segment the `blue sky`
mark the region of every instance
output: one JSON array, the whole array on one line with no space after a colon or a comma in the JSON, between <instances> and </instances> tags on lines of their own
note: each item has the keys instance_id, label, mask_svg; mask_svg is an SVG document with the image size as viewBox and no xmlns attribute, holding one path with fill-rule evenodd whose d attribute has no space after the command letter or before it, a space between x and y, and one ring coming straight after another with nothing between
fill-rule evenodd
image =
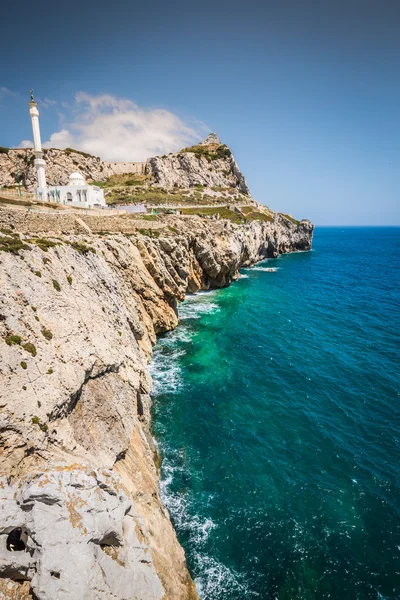
<instances>
[{"instance_id":1,"label":"blue sky","mask_svg":"<svg viewBox=\"0 0 400 600\"><path fill-rule=\"evenodd\" d=\"M5 24L0 41L0 146L16 146L32 138L27 108L31 86L40 104L42 138L51 145L75 145L111 160L136 160L158 152L167 153L214 130L232 149L256 199L276 209L313 220L317 224L400 224L400 3L396 0L339 0L221 1L215 0L138 3L126 0L58 3L38 0L33 4L24 0L3 7L2 20Z\"/></svg>"}]
</instances>

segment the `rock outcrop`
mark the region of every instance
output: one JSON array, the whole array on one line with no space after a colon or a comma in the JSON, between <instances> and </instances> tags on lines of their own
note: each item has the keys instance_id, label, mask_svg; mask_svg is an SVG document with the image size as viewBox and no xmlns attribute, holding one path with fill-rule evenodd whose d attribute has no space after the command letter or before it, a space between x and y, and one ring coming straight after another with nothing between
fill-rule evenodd
<instances>
[{"instance_id":1,"label":"rock outcrop","mask_svg":"<svg viewBox=\"0 0 400 600\"><path fill-rule=\"evenodd\" d=\"M125 494L118 478L107 470L101 471L72 465L54 470L34 472L10 485L5 482L1 487L0 523L3 534L0 538L0 576L15 581L29 581L36 598L99 598L133 598L143 600L158 600L164 596L164 591L151 560L151 553L145 540L143 519L134 509L132 503ZM2 598L8 597L3 588Z\"/></svg>"},{"instance_id":2,"label":"rock outcrop","mask_svg":"<svg viewBox=\"0 0 400 600\"><path fill-rule=\"evenodd\" d=\"M211 134L202 142L195 146L184 149L178 153L172 153L167 156L158 156L147 160L146 167L146 172L154 176L158 185L168 190L175 188L187 189L192 187L201 186L208 188L220 188L237 189L246 195L250 196L250 191L244 176L241 172L229 148L221 143L216 134Z\"/></svg>"}]
</instances>

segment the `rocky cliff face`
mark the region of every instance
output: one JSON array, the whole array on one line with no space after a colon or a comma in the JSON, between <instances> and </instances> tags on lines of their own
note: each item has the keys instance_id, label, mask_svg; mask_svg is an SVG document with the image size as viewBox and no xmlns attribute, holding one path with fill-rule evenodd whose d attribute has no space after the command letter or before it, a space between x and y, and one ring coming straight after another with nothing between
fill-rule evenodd
<instances>
[{"instance_id":1,"label":"rocky cliff face","mask_svg":"<svg viewBox=\"0 0 400 600\"><path fill-rule=\"evenodd\" d=\"M127 236L122 234L37 236L19 234L11 214L0 214L0 317L1 374L0 507L0 596L5 599L34 597L41 600L150 599L190 600L197 597L181 548L160 497L156 464L158 458L150 432L151 381L147 367L157 333L173 329L178 323L177 306L187 292L228 285L237 275L240 267L283 252L310 249L313 227L307 220L297 225L282 215L275 215L272 221L236 225L224 220L166 217L167 233L155 240L139 233ZM29 230L29 218L40 229L37 215L26 215ZM15 230L3 229L14 223Z\"/></svg>"},{"instance_id":2,"label":"rocky cliff face","mask_svg":"<svg viewBox=\"0 0 400 600\"><path fill-rule=\"evenodd\" d=\"M146 164L146 172L153 175L159 185L168 190L178 187L186 189L197 186L203 186L207 188L221 188L238 189L246 195L251 194L244 176L241 172L229 148L221 143L216 134L210 134L204 141L193 147L184 149L180 152L166 156L159 156L149 159Z\"/></svg>"}]
</instances>

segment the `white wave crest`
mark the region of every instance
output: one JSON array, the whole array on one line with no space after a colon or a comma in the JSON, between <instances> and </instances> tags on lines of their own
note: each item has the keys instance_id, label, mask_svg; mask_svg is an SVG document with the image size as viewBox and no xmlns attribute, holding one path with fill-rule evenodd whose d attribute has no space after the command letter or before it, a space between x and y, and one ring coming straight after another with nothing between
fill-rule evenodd
<instances>
[{"instance_id":1,"label":"white wave crest","mask_svg":"<svg viewBox=\"0 0 400 600\"><path fill-rule=\"evenodd\" d=\"M252 268L253 271L273 272L279 271L278 270L282 267L257 267L257 266Z\"/></svg>"},{"instance_id":2,"label":"white wave crest","mask_svg":"<svg viewBox=\"0 0 400 600\"><path fill-rule=\"evenodd\" d=\"M173 467L170 465L163 464L163 472L164 474L160 483L161 498L173 518L175 526L180 532L185 531L189 536L191 545L197 547L201 547L207 540L211 532L216 526L212 519L208 517L202 519L197 515L190 515L190 505L188 497L184 492L174 493L170 492L170 486L173 481L175 473L184 470L182 467Z\"/></svg>"},{"instance_id":3,"label":"white wave crest","mask_svg":"<svg viewBox=\"0 0 400 600\"><path fill-rule=\"evenodd\" d=\"M218 305L214 303L210 302L193 302L185 302L178 308L180 318L181 320L192 319L199 319L203 315L212 313L218 311L219 309Z\"/></svg>"},{"instance_id":4,"label":"white wave crest","mask_svg":"<svg viewBox=\"0 0 400 600\"><path fill-rule=\"evenodd\" d=\"M242 577L237 573L222 563L209 556L196 553L195 558L197 565L196 571L200 571L201 574L194 578L195 584L200 600L213 600L217 598L230 598L234 592L236 595L240 594L242 598L254 597L252 598L260 597L259 593L251 592Z\"/></svg>"},{"instance_id":5,"label":"white wave crest","mask_svg":"<svg viewBox=\"0 0 400 600\"><path fill-rule=\"evenodd\" d=\"M179 358L185 354L185 350L177 350L164 354L162 351L154 352L153 359L149 366L149 371L153 381L153 387L152 394L167 393L176 393L181 387L183 382L181 368L179 364Z\"/></svg>"}]
</instances>

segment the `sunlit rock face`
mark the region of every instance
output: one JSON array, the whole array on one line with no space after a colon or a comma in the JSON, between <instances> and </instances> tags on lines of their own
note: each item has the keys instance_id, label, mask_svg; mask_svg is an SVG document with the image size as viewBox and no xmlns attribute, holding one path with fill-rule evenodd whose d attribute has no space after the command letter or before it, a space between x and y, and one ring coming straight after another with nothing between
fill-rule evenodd
<instances>
[{"instance_id":1,"label":"sunlit rock face","mask_svg":"<svg viewBox=\"0 0 400 600\"><path fill-rule=\"evenodd\" d=\"M0 576L18 581L30 580L31 589L38 598L63 598L73 600L107 598L132 598L157 600L163 597L164 591L153 565L150 549L145 539L143 518L139 516L125 493L118 477L108 471L93 470L76 465L32 474L10 485L0 484L1 505L0 510Z\"/></svg>"},{"instance_id":2,"label":"sunlit rock face","mask_svg":"<svg viewBox=\"0 0 400 600\"><path fill-rule=\"evenodd\" d=\"M232 154L231 150L225 145L223 145L216 134L212 133L207 138L197 145L182 150L178 153L171 153L167 156L158 156L148 159L146 165L146 172L154 177L158 185L167 190L175 188L189 189L198 186L202 186L209 190L228 190L241 192L244 196L241 201L246 200L246 196L250 197L250 191L245 178Z\"/></svg>"}]
</instances>

